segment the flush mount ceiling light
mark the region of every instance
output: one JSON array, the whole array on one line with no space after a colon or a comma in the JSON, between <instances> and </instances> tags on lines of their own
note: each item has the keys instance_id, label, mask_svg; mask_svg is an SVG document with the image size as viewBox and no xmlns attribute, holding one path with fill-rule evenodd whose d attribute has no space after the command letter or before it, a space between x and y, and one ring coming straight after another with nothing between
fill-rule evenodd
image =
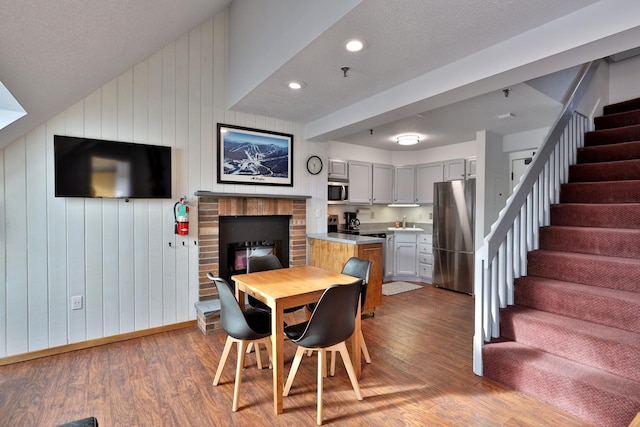
<instances>
[{"instance_id":1,"label":"flush mount ceiling light","mask_svg":"<svg viewBox=\"0 0 640 427\"><path fill-rule=\"evenodd\" d=\"M419 142L420 138L418 135L414 134L408 134L404 135L401 135L397 137L397 143L400 145L408 146L412 145L416 145Z\"/></svg>"},{"instance_id":2,"label":"flush mount ceiling light","mask_svg":"<svg viewBox=\"0 0 640 427\"><path fill-rule=\"evenodd\" d=\"M346 49L350 52L358 52L364 49L365 45L365 41L358 39L352 39L348 41L347 41L345 45Z\"/></svg>"},{"instance_id":3,"label":"flush mount ceiling light","mask_svg":"<svg viewBox=\"0 0 640 427\"><path fill-rule=\"evenodd\" d=\"M288 83L288 87L291 89L297 90L301 89L307 85L303 82L301 81L292 81Z\"/></svg>"}]
</instances>

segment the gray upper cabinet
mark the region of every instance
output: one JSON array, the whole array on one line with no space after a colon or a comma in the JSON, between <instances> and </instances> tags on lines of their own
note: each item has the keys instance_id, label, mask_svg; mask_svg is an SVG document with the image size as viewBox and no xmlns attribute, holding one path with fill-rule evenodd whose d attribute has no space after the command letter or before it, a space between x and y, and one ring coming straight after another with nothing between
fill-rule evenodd
<instances>
[{"instance_id":1,"label":"gray upper cabinet","mask_svg":"<svg viewBox=\"0 0 640 427\"><path fill-rule=\"evenodd\" d=\"M335 180L344 181L348 180L348 162L344 160L334 159L329 158L328 161L328 180Z\"/></svg>"},{"instance_id":2,"label":"gray upper cabinet","mask_svg":"<svg viewBox=\"0 0 640 427\"><path fill-rule=\"evenodd\" d=\"M436 163L424 164L416 166L416 195L417 203L426 204L432 204L434 192L433 187L433 183L443 181L443 162L438 162Z\"/></svg>"},{"instance_id":3,"label":"gray upper cabinet","mask_svg":"<svg viewBox=\"0 0 640 427\"><path fill-rule=\"evenodd\" d=\"M358 204L372 204L372 164L370 163L354 161L349 161L348 164L349 188L349 203Z\"/></svg>"},{"instance_id":4,"label":"gray upper cabinet","mask_svg":"<svg viewBox=\"0 0 640 427\"><path fill-rule=\"evenodd\" d=\"M377 164L372 164L372 182L373 204L390 204L393 200L393 168L391 165Z\"/></svg>"},{"instance_id":5,"label":"gray upper cabinet","mask_svg":"<svg viewBox=\"0 0 640 427\"><path fill-rule=\"evenodd\" d=\"M465 163L466 179L476 178L476 157L470 157L465 159Z\"/></svg>"},{"instance_id":6,"label":"gray upper cabinet","mask_svg":"<svg viewBox=\"0 0 640 427\"><path fill-rule=\"evenodd\" d=\"M416 203L415 188L415 166L399 166L394 168L394 198L393 203L402 204L406 203L411 204Z\"/></svg>"},{"instance_id":7,"label":"gray upper cabinet","mask_svg":"<svg viewBox=\"0 0 640 427\"><path fill-rule=\"evenodd\" d=\"M465 159L454 159L452 160L448 160L444 162L444 179L445 181L465 179L466 178L465 171Z\"/></svg>"}]
</instances>

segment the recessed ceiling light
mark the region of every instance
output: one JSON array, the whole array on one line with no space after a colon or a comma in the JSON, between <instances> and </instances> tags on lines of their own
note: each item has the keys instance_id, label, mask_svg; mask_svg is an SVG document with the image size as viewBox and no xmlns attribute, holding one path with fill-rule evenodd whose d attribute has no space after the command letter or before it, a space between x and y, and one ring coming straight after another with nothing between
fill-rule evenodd
<instances>
[{"instance_id":1,"label":"recessed ceiling light","mask_svg":"<svg viewBox=\"0 0 640 427\"><path fill-rule=\"evenodd\" d=\"M290 89L298 90L306 86L306 85L304 82L300 81L290 81L288 85Z\"/></svg>"},{"instance_id":2,"label":"recessed ceiling light","mask_svg":"<svg viewBox=\"0 0 640 427\"><path fill-rule=\"evenodd\" d=\"M353 40L349 40L346 44L346 49L351 52L358 52L364 49L365 46L365 42L359 39L351 39Z\"/></svg>"}]
</instances>

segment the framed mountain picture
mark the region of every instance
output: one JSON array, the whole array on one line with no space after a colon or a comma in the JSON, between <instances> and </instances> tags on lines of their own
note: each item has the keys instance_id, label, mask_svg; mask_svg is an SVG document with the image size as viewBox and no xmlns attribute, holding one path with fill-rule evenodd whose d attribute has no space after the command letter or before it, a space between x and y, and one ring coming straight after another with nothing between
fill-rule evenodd
<instances>
[{"instance_id":1,"label":"framed mountain picture","mask_svg":"<svg viewBox=\"0 0 640 427\"><path fill-rule=\"evenodd\" d=\"M279 132L268 131L218 123L217 128L217 142L218 158L217 183L264 185L293 186L293 135Z\"/></svg>"}]
</instances>

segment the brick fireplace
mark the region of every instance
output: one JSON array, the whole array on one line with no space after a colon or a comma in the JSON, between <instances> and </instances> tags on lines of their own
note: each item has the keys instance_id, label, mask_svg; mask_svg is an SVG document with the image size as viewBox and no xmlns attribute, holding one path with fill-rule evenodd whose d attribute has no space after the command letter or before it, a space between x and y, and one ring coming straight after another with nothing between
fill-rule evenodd
<instances>
[{"instance_id":1,"label":"brick fireplace","mask_svg":"<svg viewBox=\"0 0 640 427\"><path fill-rule=\"evenodd\" d=\"M259 197L209 196L198 196L199 285L199 301L217 299L217 292L215 287L206 276L207 272L211 272L216 276L220 275L219 254L219 234L220 216L262 216L285 215L290 216L289 225L289 266L301 266L306 265L306 198L287 198L283 196L271 198Z\"/></svg>"}]
</instances>

